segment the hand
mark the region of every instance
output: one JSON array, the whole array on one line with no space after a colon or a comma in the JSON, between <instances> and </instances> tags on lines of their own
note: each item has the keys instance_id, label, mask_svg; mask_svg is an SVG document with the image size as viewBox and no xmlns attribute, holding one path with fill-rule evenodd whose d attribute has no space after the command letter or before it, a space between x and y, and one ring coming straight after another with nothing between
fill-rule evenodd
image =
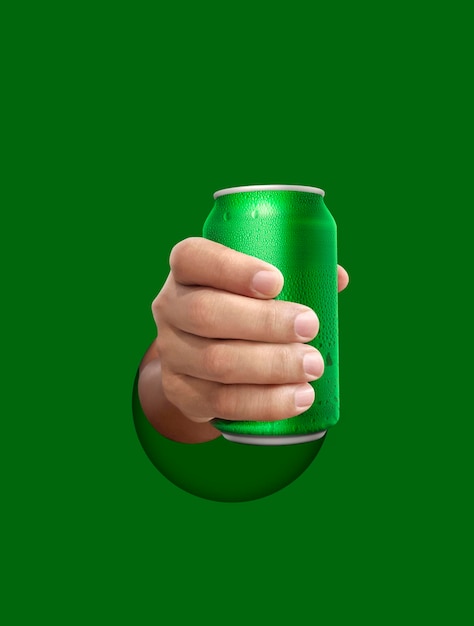
<instances>
[{"instance_id":1,"label":"hand","mask_svg":"<svg viewBox=\"0 0 474 626\"><path fill-rule=\"evenodd\" d=\"M314 391L309 382L323 376L324 362L319 352L307 343L318 334L319 323L316 313L306 306L296 303L274 300L283 287L283 277L277 269L265 262L203 238L188 238L173 247L170 258L171 271L165 284L153 303L152 310L158 332L156 348L161 360L161 383L166 399L193 423L205 423L217 416L231 420L248 420L269 421L292 417L308 409L314 401ZM349 279L344 269L338 266L338 291L346 287Z\"/></svg>"}]
</instances>

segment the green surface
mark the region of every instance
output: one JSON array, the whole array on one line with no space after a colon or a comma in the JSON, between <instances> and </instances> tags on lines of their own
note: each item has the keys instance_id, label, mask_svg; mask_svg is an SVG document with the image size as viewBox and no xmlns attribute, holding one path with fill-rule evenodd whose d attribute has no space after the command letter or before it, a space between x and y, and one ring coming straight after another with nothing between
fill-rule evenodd
<instances>
[{"instance_id":1,"label":"green surface","mask_svg":"<svg viewBox=\"0 0 474 626\"><path fill-rule=\"evenodd\" d=\"M472 623L472 510L471 325L472 126L470 21L461 4L296 5L282 10L254 5L202 7L49 3L2 10L2 164L0 250L2 265L2 531L2 624L36 624L173 623L371 624ZM296 481L271 496L245 503L216 502L193 496L166 479L148 459L135 432L131 407L132 386L139 361L155 334L149 305L167 278L169 250L182 238L199 235L215 190L237 185L277 182L321 186L338 226L338 256L351 275L351 285L339 297L341 414L314 462ZM173 220L163 217L173 206Z\"/></svg>"}]
</instances>

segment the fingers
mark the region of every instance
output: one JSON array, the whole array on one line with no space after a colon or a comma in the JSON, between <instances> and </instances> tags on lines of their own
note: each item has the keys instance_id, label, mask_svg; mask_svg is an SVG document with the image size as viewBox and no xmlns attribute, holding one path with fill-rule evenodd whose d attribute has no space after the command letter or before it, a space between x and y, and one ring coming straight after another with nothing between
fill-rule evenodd
<instances>
[{"instance_id":1,"label":"fingers","mask_svg":"<svg viewBox=\"0 0 474 626\"><path fill-rule=\"evenodd\" d=\"M283 288L284 278L280 271L274 266L258 258L241 253L216 242L204 238L192 237L181 241L175 245L170 254L170 266L176 281L184 285L198 285L207 286L247 296L258 298L275 298ZM338 264L338 292L346 288L349 282L348 272Z\"/></svg>"},{"instance_id":2,"label":"fingers","mask_svg":"<svg viewBox=\"0 0 474 626\"><path fill-rule=\"evenodd\" d=\"M349 282L349 276L347 272L342 266L338 265L337 267L338 283L338 292L340 292L346 288Z\"/></svg>"},{"instance_id":3,"label":"fingers","mask_svg":"<svg viewBox=\"0 0 474 626\"><path fill-rule=\"evenodd\" d=\"M186 239L175 245L171 252L170 259L170 266L175 280L182 285L195 285L206 286L235 293L254 298L274 298L279 294L283 286L283 276L277 268L259 259L239 252L208 239L195 237Z\"/></svg>"},{"instance_id":4,"label":"fingers","mask_svg":"<svg viewBox=\"0 0 474 626\"><path fill-rule=\"evenodd\" d=\"M173 372L207 380L227 384L280 384L309 382L320 378L324 371L324 361L319 351L312 347L301 343L275 344L233 340L216 340L206 339L178 331L167 330L160 336L160 351L169 369Z\"/></svg>"},{"instance_id":5,"label":"fingers","mask_svg":"<svg viewBox=\"0 0 474 626\"><path fill-rule=\"evenodd\" d=\"M306 411L314 401L314 390L308 383L324 375L324 365L320 352L305 344L315 338L319 330L319 319L309 307L292 302L274 300L283 287L283 276L277 268L263 261L202 238L189 238L176 245L170 255L171 272L165 285L153 303L152 311L159 330L157 342L161 356L163 390L169 401L192 421L208 421L216 417L233 420L273 421L292 417ZM338 291L345 289L349 281L347 271L337 265Z\"/></svg>"},{"instance_id":6,"label":"fingers","mask_svg":"<svg viewBox=\"0 0 474 626\"><path fill-rule=\"evenodd\" d=\"M315 313L308 307L295 303L276 300L260 300L204 287L186 287L171 281L168 289L155 299L153 306L153 313L158 325L163 321L169 325L191 334L209 338L234 339L275 343L307 342L313 340L319 329L319 321Z\"/></svg>"},{"instance_id":7,"label":"fingers","mask_svg":"<svg viewBox=\"0 0 474 626\"><path fill-rule=\"evenodd\" d=\"M308 409L314 401L314 390L308 383L296 385L245 385L233 384L229 385L212 382L188 376L175 375L163 370L163 383L169 401L179 408L182 413L190 419L197 422L209 421L215 417L232 420L274 421L296 416Z\"/></svg>"}]
</instances>

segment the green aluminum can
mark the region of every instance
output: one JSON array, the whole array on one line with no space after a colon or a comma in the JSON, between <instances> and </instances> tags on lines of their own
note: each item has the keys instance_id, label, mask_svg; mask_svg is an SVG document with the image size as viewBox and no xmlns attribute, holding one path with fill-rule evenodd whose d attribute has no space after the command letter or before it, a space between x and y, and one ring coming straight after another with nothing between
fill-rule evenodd
<instances>
[{"instance_id":1,"label":"green aluminum can","mask_svg":"<svg viewBox=\"0 0 474 626\"><path fill-rule=\"evenodd\" d=\"M284 286L277 299L296 302L311 307L318 316L321 325L317 337L309 343L320 351L325 363L325 371L321 378L311 383L315 390L315 401L308 411L291 418L270 422L225 420L217 417L211 422L230 441L260 445L284 445L308 442L322 437L328 428L336 424L339 418L337 252L336 223L324 202L324 191L319 188L295 185L253 185L219 190L214 195L215 203L203 227L203 236L241 252L261 259L277 267L285 277Z\"/></svg>"}]
</instances>

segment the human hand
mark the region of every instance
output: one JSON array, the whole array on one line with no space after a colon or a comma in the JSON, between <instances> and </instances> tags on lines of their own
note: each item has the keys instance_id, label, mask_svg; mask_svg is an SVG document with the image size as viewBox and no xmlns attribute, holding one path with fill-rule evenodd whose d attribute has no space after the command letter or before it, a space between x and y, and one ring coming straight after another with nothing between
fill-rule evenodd
<instances>
[{"instance_id":1,"label":"human hand","mask_svg":"<svg viewBox=\"0 0 474 626\"><path fill-rule=\"evenodd\" d=\"M304 305L274 299L283 288L283 276L275 267L257 258L246 255L204 238L188 238L173 247L170 257L171 271L165 284L153 303L152 310L158 333L156 345L161 361L161 375L163 391L169 402L179 409L184 416L195 423L208 422L217 416L229 420L245 420L268 421L283 419L297 415L308 409L314 401L314 390L308 383L324 375L324 362L318 350L307 344L318 334L319 323L316 313ZM344 269L338 266L338 291L346 287L349 279Z\"/></svg>"}]
</instances>

